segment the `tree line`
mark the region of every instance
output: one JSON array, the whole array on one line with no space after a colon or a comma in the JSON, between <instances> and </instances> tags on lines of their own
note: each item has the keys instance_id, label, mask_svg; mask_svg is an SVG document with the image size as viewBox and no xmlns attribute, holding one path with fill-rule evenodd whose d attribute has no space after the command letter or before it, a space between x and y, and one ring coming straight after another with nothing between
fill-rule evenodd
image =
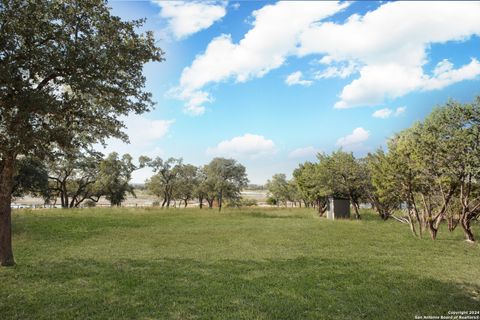
<instances>
[{"instance_id":1,"label":"tree line","mask_svg":"<svg viewBox=\"0 0 480 320\"><path fill-rule=\"evenodd\" d=\"M127 194L135 195L134 190L130 183L132 172L140 168L134 165L132 157L128 154L121 156L114 152L104 158L102 153L93 151L85 152L75 151L64 152L56 151L54 157L43 160L25 157L20 157L17 162L14 175L13 197L20 197L30 195L43 198L45 204L56 205L58 201L62 208L76 208L82 205L92 206L104 196L112 206L119 206L126 198Z\"/></svg>"},{"instance_id":2,"label":"tree line","mask_svg":"<svg viewBox=\"0 0 480 320\"><path fill-rule=\"evenodd\" d=\"M429 232L431 239L436 239L441 223L445 223L449 231L453 231L457 226L461 226L467 240L475 241L471 225L478 222L480 215L480 96L472 102L463 104L452 100L441 106L437 107L423 120L396 134L388 140L386 152L380 149L362 158L355 158L353 154L339 150L329 154L317 154L318 162L305 162L294 170L292 180L288 182L285 175L277 174L266 184L274 202L298 201L306 206L316 207L322 216L327 207L327 198L331 196L349 199L354 210L356 219L360 218L359 207L361 203L370 203L383 220L392 218L409 225L414 236L422 237L425 232Z\"/></svg>"},{"instance_id":3,"label":"tree line","mask_svg":"<svg viewBox=\"0 0 480 320\"><path fill-rule=\"evenodd\" d=\"M245 167L233 159L215 158L206 165L198 167L190 164L184 164L181 158L171 158L164 160L159 157L153 159L143 156L139 157L139 166L134 165L132 157L128 154L121 156L114 152L103 158L103 154L96 152L82 152L78 150L67 152L55 151L55 157L43 160L21 157L17 163L14 176L13 197L21 197L27 194L43 198L46 204L56 205L58 201L62 208L76 208L82 206L93 206L104 196L112 206L120 206L129 193L135 197L135 192L130 180L134 171L149 166L155 174L145 182L145 190L161 201L161 207L170 207L172 201L182 201L186 208L189 201L197 199L201 209L205 202L211 209L216 203L220 211L225 200L232 205L239 204L241 191L248 183Z\"/></svg>"},{"instance_id":4,"label":"tree line","mask_svg":"<svg viewBox=\"0 0 480 320\"><path fill-rule=\"evenodd\" d=\"M238 204L240 200L240 192L248 183L245 167L233 159L215 158L206 165L198 167L190 164L184 164L182 159L172 158L165 160L158 157L154 159L150 159L146 157L141 157L141 164L152 168L155 174L151 178L147 180L145 186L148 191L162 200L161 207L170 207L172 200L179 200L183 201L185 208L190 200L197 199L199 203L199 207L203 208L205 201L210 209L216 203L220 211L226 199L231 204Z\"/></svg>"}]
</instances>

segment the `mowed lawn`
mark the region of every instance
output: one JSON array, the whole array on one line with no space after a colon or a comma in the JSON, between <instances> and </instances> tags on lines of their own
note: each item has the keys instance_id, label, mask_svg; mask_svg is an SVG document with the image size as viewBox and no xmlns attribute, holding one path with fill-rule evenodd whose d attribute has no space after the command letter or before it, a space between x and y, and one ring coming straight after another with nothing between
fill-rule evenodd
<instances>
[{"instance_id":1,"label":"mowed lawn","mask_svg":"<svg viewBox=\"0 0 480 320\"><path fill-rule=\"evenodd\" d=\"M365 212L363 221L331 221L317 217L310 209L230 209L220 213L216 210L182 209L106 209L13 211L14 249L17 267L0 269L0 319L414 319L414 315L445 315L450 311L480 310L480 245L465 243L461 230L450 233L443 227L436 242L413 238L407 226L394 221L384 222ZM479 226L475 224L475 235L480 238Z\"/></svg>"}]
</instances>

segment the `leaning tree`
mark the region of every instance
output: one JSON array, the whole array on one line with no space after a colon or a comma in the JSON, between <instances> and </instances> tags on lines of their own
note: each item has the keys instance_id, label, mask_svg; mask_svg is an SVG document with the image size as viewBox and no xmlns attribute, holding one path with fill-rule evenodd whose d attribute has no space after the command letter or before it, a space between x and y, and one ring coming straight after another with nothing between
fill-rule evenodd
<instances>
[{"instance_id":1,"label":"leaning tree","mask_svg":"<svg viewBox=\"0 0 480 320\"><path fill-rule=\"evenodd\" d=\"M19 156L46 157L53 147L65 148L72 146L86 148L109 137L127 138L121 130L125 126L118 118L131 112L141 113L152 108L151 94L145 91L145 78L142 74L142 66L149 61L161 61L164 53L156 45L152 32L140 33L136 30L143 25L143 20L126 22L111 14L106 2L101 0L0 0L0 217L0 265L7 266L14 264L11 240L11 198L14 179L15 164Z\"/></svg>"}]
</instances>

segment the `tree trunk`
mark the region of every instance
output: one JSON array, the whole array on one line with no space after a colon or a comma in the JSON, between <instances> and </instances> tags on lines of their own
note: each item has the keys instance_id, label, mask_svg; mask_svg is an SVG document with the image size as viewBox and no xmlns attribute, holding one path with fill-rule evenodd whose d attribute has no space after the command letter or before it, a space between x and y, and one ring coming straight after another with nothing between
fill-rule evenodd
<instances>
[{"instance_id":1,"label":"tree trunk","mask_svg":"<svg viewBox=\"0 0 480 320\"><path fill-rule=\"evenodd\" d=\"M218 196L218 200L219 210L220 212L222 208L223 193L221 190Z\"/></svg>"},{"instance_id":2,"label":"tree trunk","mask_svg":"<svg viewBox=\"0 0 480 320\"><path fill-rule=\"evenodd\" d=\"M61 203L62 208L68 208L69 201L68 196L68 194L65 178L61 183L60 185Z\"/></svg>"},{"instance_id":3,"label":"tree trunk","mask_svg":"<svg viewBox=\"0 0 480 320\"><path fill-rule=\"evenodd\" d=\"M412 202L413 208L415 215L415 217L419 225L419 235L422 240L423 237L423 230L426 229L425 223L422 220L419 214L418 209L414 200L414 199L412 195Z\"/></svg>"},{"instance_id":4,"label":"tree trunk","mask_svg":"<svg viewBox=\"0 0 480 320\"><path fill-rule=\"evenodd\" d=\"M188 200L186 199L185 198L184 203L185 201L184 208L187 208L188 201L187 203Z\"/></svg>"},{"instance_id":5,"label":"tree trunk","mask_svg":"<svg viewBox=\"0 0 480 320\"><path fill-rule=\"evenodd\" d=\"M434 227L434 222L430 219L428 222L428 226L431 236L432 240L435 240L437 235L438 229Z\"/></svg>"},{"instance_id":6,"label":"tree trunk","mask_svg":"<svg viewBox=\"0 0 480 320\"><path fill-rule=\"evenodd\" d=\"M416 238L417 237L418 237L417 233L415 229L415 223L412 211L414 211L414 207L413 209L412 204L409 200L407 203L407 205L408 223L412 232ZM420 228L420 238L422 238L421 225ZM417 213L418 215L418 212Z\"/></svg>"},{"instance_id":7,"label":"tree trunk","mask_svg":"<svg viewBox=\"0 0 480 320\"><path fill-rule=\"evenodd\" d=\"M12 244L11 221L11 206L13 183L15 160L15 156L14 154L8 155L3 159L4 161L0 176L0 266L13 266L15 263L13 255Z\"/></svg>"},{"instance_id":8,"label":"tree trunk","mask_svg":"<svg viewBox=\"0 0 480 320\"><path fill-rule=\"evenodd\" d=\"M464 231L464 233L468 241L474 242L475 241L474 236L471 230L470 221L470 220L467 214L466 216L462 218L462 222L461 224Z\"/></svg>"},{"instance_id":9,"label":"tree trunk","mask_svg":"<svg viewBox=\"0 0 480 320\"><path fill-rule=\"evenodd\" d=\"M448 228L450 232L453 232L457 226L459 222L459 219L455 219L453 216L449 216L447 219L448 224Z\"/></svg>"},{"instance_id":10,"label":"tree trunk","mask_svg":"<svg viewBox=\"0 0 480 320\"><path fill-rule=\"evenodd\" d=\"M355 214L355 218L358 220L362 218L361 217L359 211L358 204L356 202L352 201L352 203L354 210Z\"/></svg>"},{"instance_id":11,"label":"tree trunk","mask_svg":"<svg viewBox=\"0 0 480 320\"><path fill-rule=\"evenodd\" d=\"M69 202L68 191L66 186L66 182L64 182L63 190L64 196L64 201L65 201L63 209L64 208L69 208Z\"/></svg>"},{"instance_id":12,"label":"tree trunk","mask_svg":"<svg viewBox=\"0 0 480 320\"><path fill-rule=\"evenodd\" d=\"M411 211L410 207L407 212L408 214L408 221L410 228L412 232L415 237L418 237L415 227L415 222L414 224L413 216L411 212Z\"/></svg>"}]
</instances>

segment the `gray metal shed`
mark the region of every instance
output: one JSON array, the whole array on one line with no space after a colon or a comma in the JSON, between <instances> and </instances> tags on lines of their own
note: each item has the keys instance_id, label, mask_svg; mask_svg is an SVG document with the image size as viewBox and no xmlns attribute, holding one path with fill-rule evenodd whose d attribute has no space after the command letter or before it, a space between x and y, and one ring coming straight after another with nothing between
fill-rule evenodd
<instances>
[{"instance_id":1,"label":"gray metal shed","mask_svg":"<svg viewBox=\"0 0 480 320\"><path fill-rule=\"evenodd\" d=\"M330 197L328 200L328 205L327 218L332 220L339 219L346 219L350 218L350 203L349 199Z\"/></svg>"}]
</instances>

